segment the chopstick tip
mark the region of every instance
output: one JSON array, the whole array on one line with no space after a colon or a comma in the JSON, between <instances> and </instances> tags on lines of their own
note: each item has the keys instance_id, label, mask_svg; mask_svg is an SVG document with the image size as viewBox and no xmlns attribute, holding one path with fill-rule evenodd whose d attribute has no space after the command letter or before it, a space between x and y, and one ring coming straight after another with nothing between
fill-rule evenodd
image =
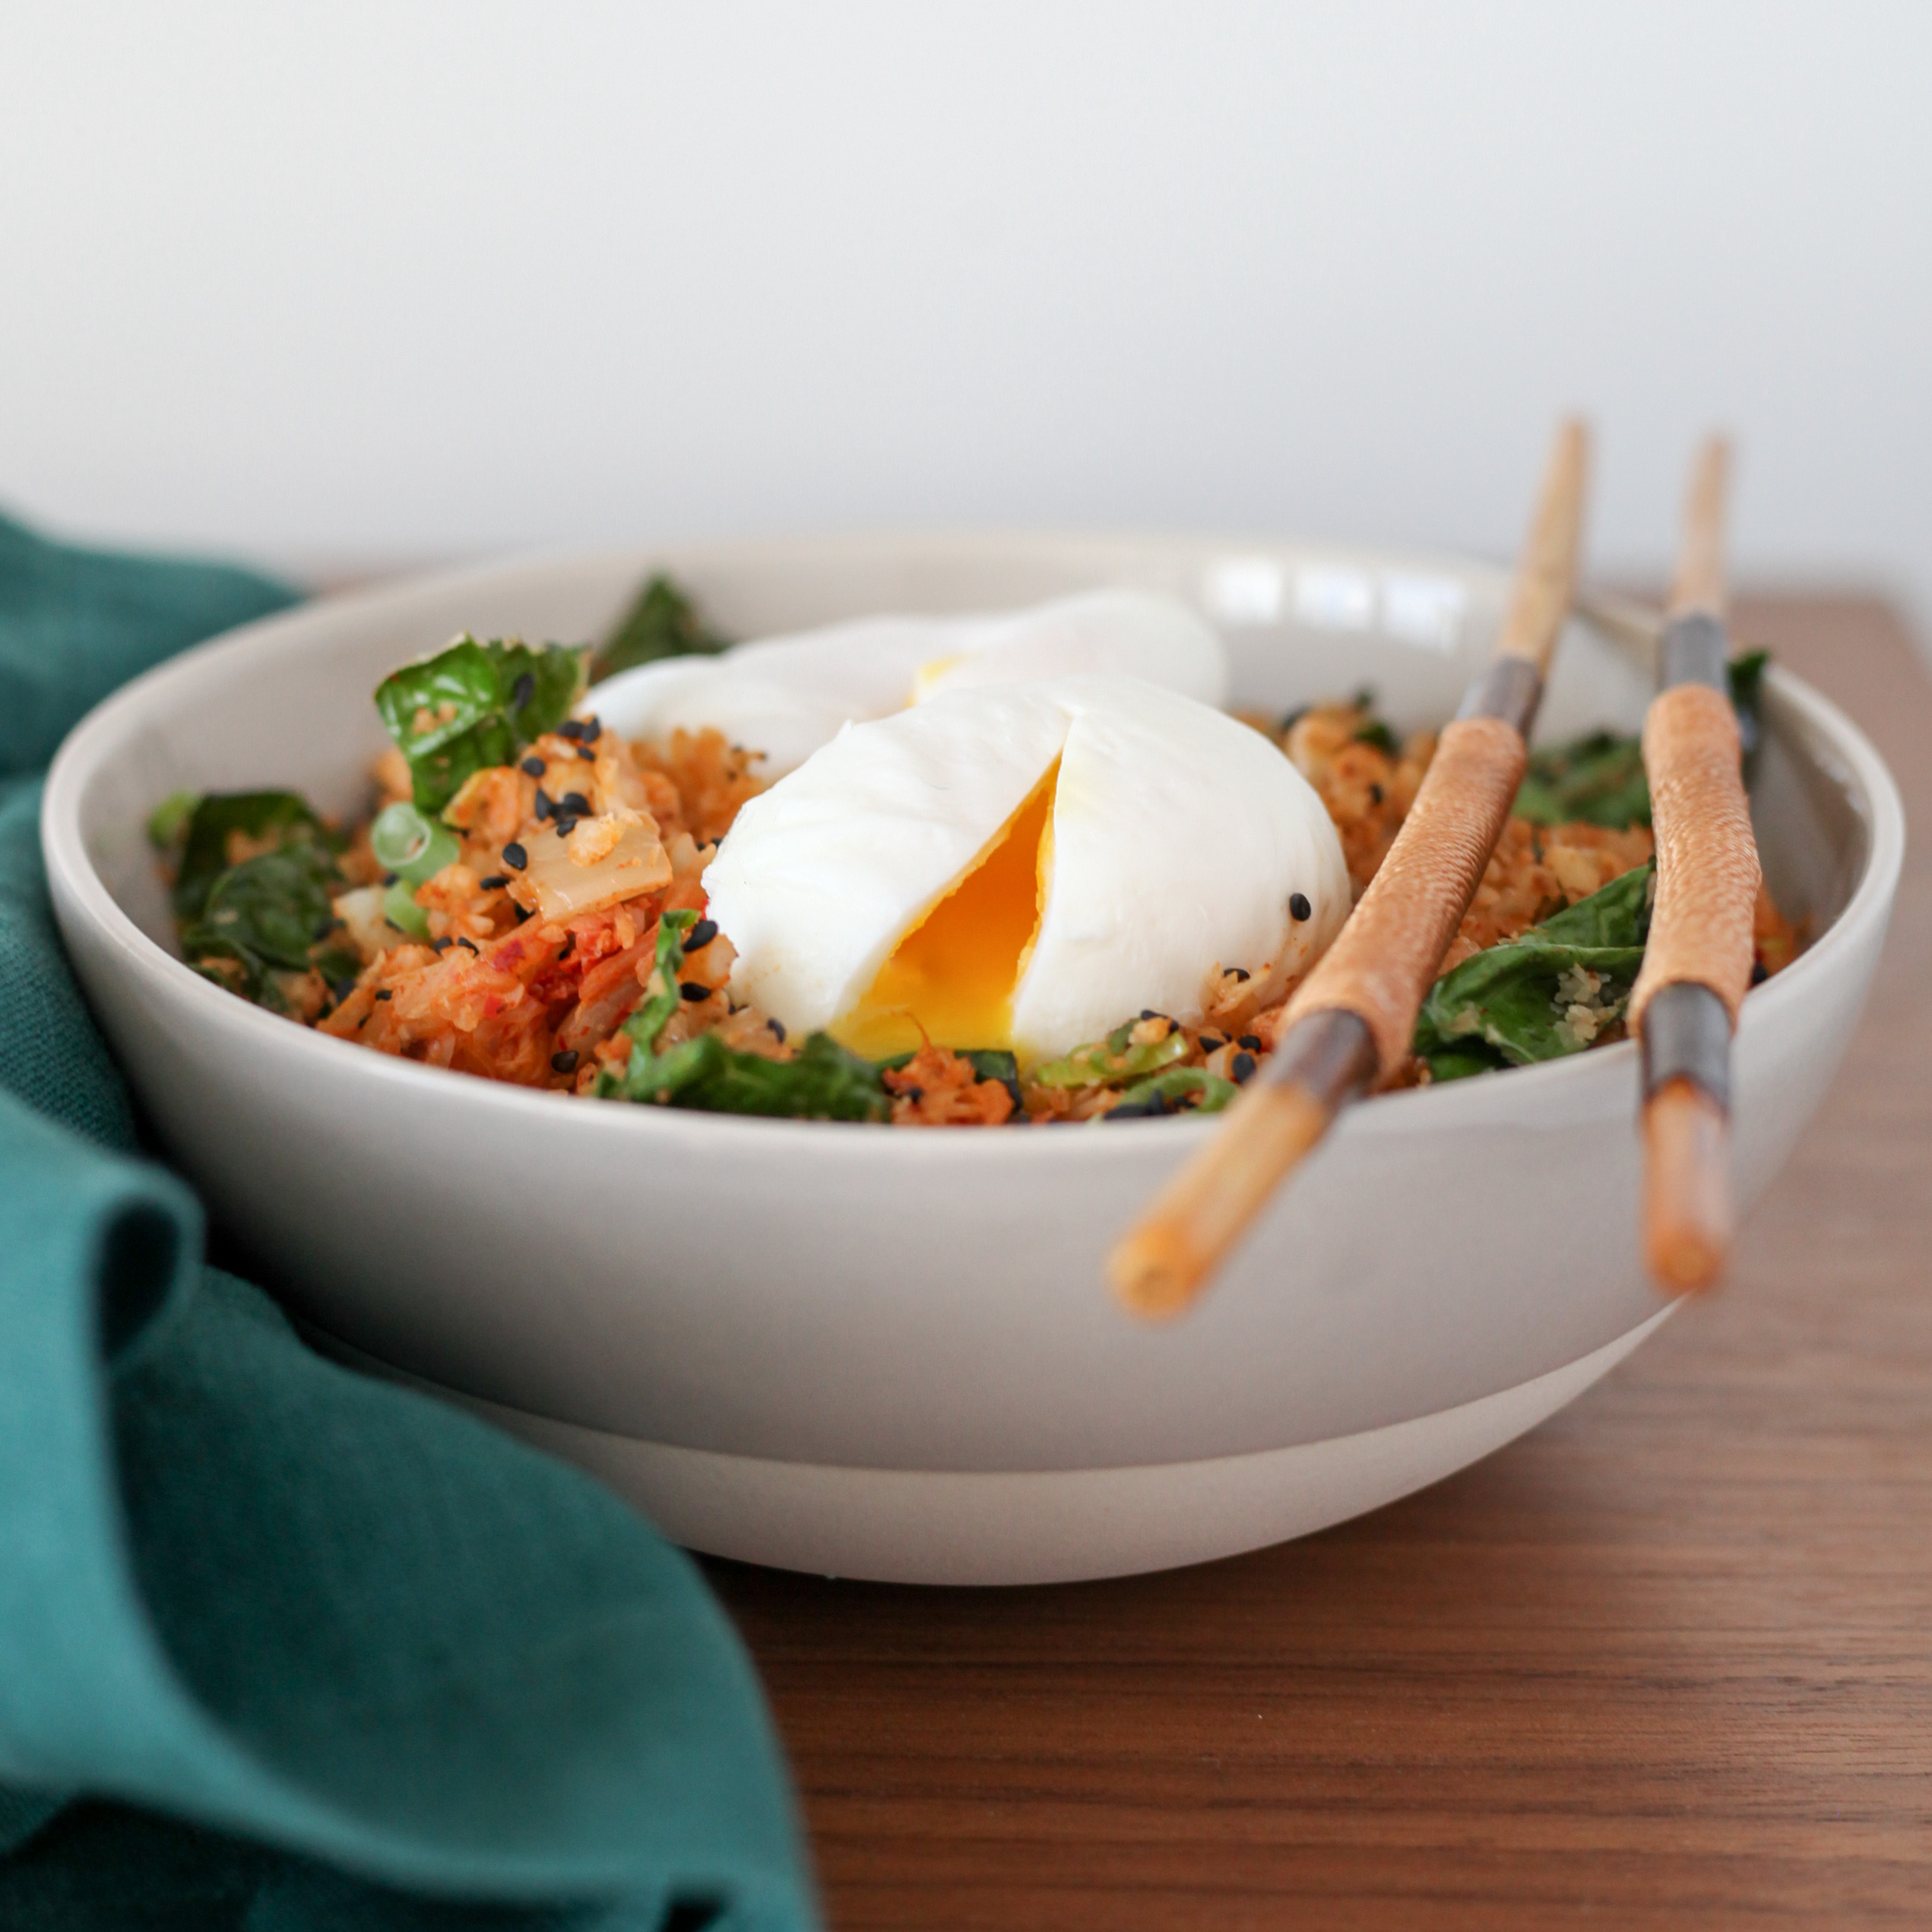
<instances>
[{"instance_id":1,"label":"chopstick tip","mask_svg":"<svg viewBox=\"0 0 1932 1932\"><path fill-rule=\"evenodd\" d=\"M1117 1298L1130 1312L1146 1321L1168 1321L1185 1312L1204 1285L1208 1268L1181 1228L1172 1218L1161 1217L1142 1224L1117 1243L1107 1258L1107 1274Z\"/></svg>"},{"instance_id":2,"label":"chopstick tip","mask_svg":"<svg viewBox=\"0 0 1932 1932\"><path fill-rule=\"evenodd\" d=\"M1673 1295L1708 1291L1719 1282L1728 1261L1735 1222L1730 1187L1728 1120L1722 1109L1689 1081L1673 1079L1652 1096L1643 1109L1645 1154L1643 1249L1647 1269L1660 1290Z\"/></svg>"}]
</instances>

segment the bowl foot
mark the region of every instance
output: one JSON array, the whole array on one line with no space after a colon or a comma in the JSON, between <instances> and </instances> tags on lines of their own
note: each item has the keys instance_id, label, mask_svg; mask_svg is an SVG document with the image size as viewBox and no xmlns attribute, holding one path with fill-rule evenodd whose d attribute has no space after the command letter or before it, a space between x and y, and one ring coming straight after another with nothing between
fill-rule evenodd
<instances>
[{"instance_id":1,"label":"bowl foot","mask_svg":"<svg viewBox=\"0 0 1932 1932\"><path fill-rule=\"evenodd\" d=\"M504 1407L410 1376L324 1335L314 1339L340 1360L440 1396L592 1473L628 1498L672 1539L696 1551L769 1566L867 1580L938 1585L1027 1585L1085 1580L1183 1567L1296 1538L1378 1508L1473 1463L1540 1423L1608 1372L1649 1336L1676 1305L1670 1305L1606 1346L1532 1381L1441 1412L1356 1434L1240 1456L1156 1466L1031 1472L914 1471L824 1466L748 1457L641 1440Z\"/></svg>"}]
</instances>

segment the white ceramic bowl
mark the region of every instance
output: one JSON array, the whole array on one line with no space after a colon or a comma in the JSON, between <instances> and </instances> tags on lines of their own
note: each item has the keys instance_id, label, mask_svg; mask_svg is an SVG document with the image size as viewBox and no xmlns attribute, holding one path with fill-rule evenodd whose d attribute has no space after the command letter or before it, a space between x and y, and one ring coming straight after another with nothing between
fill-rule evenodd
<instances>
[{"instance_id":1,"label":"white ceramic bowl","mask_svg":"<svg viewBox=\"0 0 1932 1932\"><path fill-rule=\"evenodd\" d=\"M1148 586L1196 602L1229 640L1238 700L1274 710L1373 683L1399 728L1442 719L1488 648L1505 586L1478 565L1286 545L1163 538L883 537L522 562L325 601L196 649L126 687L76 728L49 778L43 829L56 910L81 979L172 1157L269 1264L298 1316L348 1354L448 1393L600 1473L686 1544L753 1561L872 1578L989 1583L1102 1576L1196 1561L1309 1532L1432 1481L1528 1429L1606 1371L1664 1317L1637 1259L1635 1048L1376 1100L1352 1112L1190 1319L1153 1328L1124 1316L1102 1285L1101 1256L1140 1204L1210 1126L1184 1119L1077 1130L910 1132L569 1102L362 1052L246 1006L179 963L142 822L176 789L292 785L333 810L355 808L382 735L368 695L381 674L460 630L578 640L606 628L649 567L672 568L726 630L746 636L883 609L997 609L1103 583ZM1882 762L1847 719L1793 677L1774 674L1754 804L1768 876L1784 908L1814 922L1810 950L1747 1000L1736 1052L1737 1185L1748 1204L1775 1174L1837 1066L1879 954L1903 852L1901 808ZM1640 720L1652 670L1593 630L1570 626L1543 714L1545 736Z\"/></svg>"}]
</instances>

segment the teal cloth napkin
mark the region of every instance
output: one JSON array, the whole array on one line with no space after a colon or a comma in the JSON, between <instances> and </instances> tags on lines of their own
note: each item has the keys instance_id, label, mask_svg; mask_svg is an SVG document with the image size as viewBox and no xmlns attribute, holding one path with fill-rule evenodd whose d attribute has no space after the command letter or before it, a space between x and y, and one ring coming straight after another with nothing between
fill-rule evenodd
<instances>
[{"instance_id":1,"label":"teal cloth napkin","mask_svg":"<svg viewBox=\"0 0 1932 1932\"><path fill-rule=\"evenodd\" d=\"M0 518L0 1924L19 1932L136 1928L592 1932L806 1932L816 1916L782 1762L749 1660L694 1566L598 1484L442 1405L352 1374L309 1352L262 1292L202 1263L203 1220L189 1189L139 1151L134 1109L68 968L47 905L38 835L38 770L75 719L119 682L192 641L293 602L286 588L236 569L92 553L49 543Z\"/></svg>"}]
</instances>

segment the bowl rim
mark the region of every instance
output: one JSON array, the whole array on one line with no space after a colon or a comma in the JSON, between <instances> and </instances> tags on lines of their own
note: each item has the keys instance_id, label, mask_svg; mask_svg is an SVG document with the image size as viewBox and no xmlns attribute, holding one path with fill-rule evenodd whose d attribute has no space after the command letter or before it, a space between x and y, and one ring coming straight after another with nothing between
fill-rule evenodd
<instances>
[{"instance_id":1,"label":"bowl rim","mask_svg":"<svg viewBox=\"0 0 1932 1932\"><path fill-rule=\"evenodd\" d=\"M134 976L158 983L206 1024L256 1053L328 1055L319 1066L347 1076L353 1047L235 998L200 976L143 932L116 902L88 856L80 821L87 784L166 685L229 657L301 649L308 625L416 596L439 596L494 580L664 556L724 563L748 554L808 555L914 543L970 552L997 545L1047 553L1070 546L1150 543L1190 548L1300 550L1365 562L1424 560L1468 575L1502 576L1488 560L1434 551L1250 534L1224 538L1196 532L988 531L849 532L826 538L748 538L639 548L615 546L549 548L448 568L416 572L320 597L209 638L151 668L95 704L64 737L46 773L40 814L42 850L58 915L80 917ZM828 1131L869 1124L764 1119L674 1108L571 1108L572 1120L604 1122L591 1132L658 1138L696 1135L722 1151L785 1147L830 1159L844 1148L900 1160L1028 1159L1112 1159L1126 1147L1170 1146L1175 1157L1214 1130L1210 1120L1183 1117L1140 1122L1132 1138L1066 1133L1020 1136L996 1133L876 1133ZM1887 920L1903 862L1905 814L1895 782L1876 748L1848 715L1807 682L1773 662L1769 686L1844 761L1840 778L1868 835L1860 874L1838 917L1790 966L1749 994L1742 1017L1756 1029L1804 997L1810 981ZM1351 1108L1342 1127L1352 1135L1411 1133L1454 1126L1459 1112L1489 1113L1502 1097L1533 1098L1556 1082L1597 1081L1606 1094L1634 1078L1636 1043L1629 1040L1557 1061L1511 1070L1504 1097L1486 1080L1401 1090ZM454 1100L461 1082L472 1106L507 1111L506 1120L560 1125L556 1104L571 1096L486 1080L383 1054L360 1053L361 1078L427 1104Z\"/></svg>"}]
</instances>

